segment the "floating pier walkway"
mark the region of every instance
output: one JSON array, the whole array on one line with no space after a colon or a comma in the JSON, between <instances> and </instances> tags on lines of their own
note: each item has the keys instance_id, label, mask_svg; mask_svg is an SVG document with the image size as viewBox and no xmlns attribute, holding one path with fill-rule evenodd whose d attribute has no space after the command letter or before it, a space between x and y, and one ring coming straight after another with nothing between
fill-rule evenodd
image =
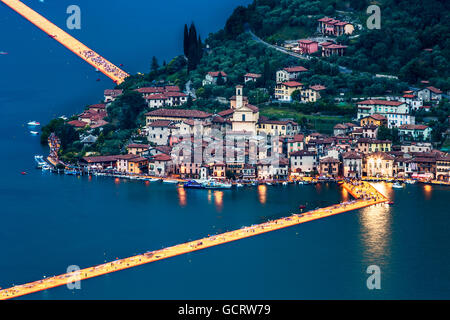
<instances>
[{"instance_id":1,"label":"floating pier walkway","mask_svg":"<svg viewBox=\"0 0 450 320\"><path fill-rule=\"evenodd\" d=\"M49 21L41 15L18 0L0 0L12 9L39 28L51 37L63 45L88 63L111 79L117 84L122 83L129 75L125 72L104 58L58 27Z\"/></svg>"},{"instance_id":2,"label":"floating pier walkway","mask_svg":"<svg viewBox=\"0 0 450 320\"><path fill-rule=\"evenodd\" d=\"M13 287L8 289L0 290L0 300L4 300L13 298L56 287L122 270L191 252L246 238L315 220L380 203L386 203L388 199L367 182L363 182L349 183L345 182L341 184L356 200L351 201L315 210L302 214L294 214L288 217L283 218L259 224L185 243L162 249L106 263L96 266L69 273L64 274Z\"/></svg>"}]
</instances>

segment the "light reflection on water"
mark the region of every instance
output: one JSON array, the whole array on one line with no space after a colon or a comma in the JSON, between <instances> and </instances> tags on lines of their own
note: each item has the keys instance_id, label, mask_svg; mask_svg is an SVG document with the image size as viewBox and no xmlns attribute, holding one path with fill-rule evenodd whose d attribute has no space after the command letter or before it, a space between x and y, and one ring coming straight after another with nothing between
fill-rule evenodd
<instances>
[{"instance_id":1,"label":"light reflection on water","mask_svg":"<svg viewBox=\"0 0 450 320\"><path fill-rule=\"evenodd\" d=\"M391 216L392 212L391 207L386 204L379 204L361 209L359 216L362 246L364 249L364 255L367 259L376 264L384 263L388 263L390 259L391 247L392 218ZM384 183L373 183L372 185L380 192L392 200L393 190L390 184Z\"/></svg>"},{"instance_id":2,"label":"light reflection on water","mask_svg":"<svg viewBox=\"0 0 450 320\"><path fill-rule=\"evenodd\" d=\"M184 188L180 187L177 188L177 189L179 201L180 206L182 207L186 206L187 202L186 197L186 190Z\"/></svg>"},{"instance_id":3,"label":"light reflection on water","mask_svg":"<svg viewBox=\"0 0 450 320\"><path fill-rule=\"evenodd\" d=\"M259 201L261 204L265 204L266 203L266 199L267 187L266 185L259 185L257 190L258 192L258 197Z\"/></svg>"},{"instance_id":4,"label":"light reflection on water","mask_svg":"<svg viewBox=\"0 0 450 320\"><path fill-rule=\"evenodd\" d=\"M223 207L223 191L216 191L218 190L214 191L214 196L216 208L218 212L221 212Z\"/></svg>"},{"instance_id":5,"label":"light reflection on water","mask_svg":"<svg viewBox=\"0 0 450 320\"><path fill-rule=\"evenodd\" d=\"M432 195L432 191L433 189L431 185L424 185L423 188L424 196L426 200L430 200Z\"/></svg>"}]
</instances>

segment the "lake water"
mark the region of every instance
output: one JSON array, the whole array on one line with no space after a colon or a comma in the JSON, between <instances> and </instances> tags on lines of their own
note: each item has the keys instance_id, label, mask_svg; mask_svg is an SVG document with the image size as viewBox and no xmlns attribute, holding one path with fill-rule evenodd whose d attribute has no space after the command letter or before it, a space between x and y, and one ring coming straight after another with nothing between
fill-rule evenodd
<instances>
[{"instance_id":1,"label":"lake water","mask_svg":"<svg viewBox=\"0 0 450 320\"><path fill-rule=\"evenodd\" d=\"M0 287L7 287L63 273L70 264L85 267L164 247L288 215L305 203L308 209L334 204L348 197L335 185L264 187L221 191L185 190L169 185L102 178L75 177L46 174L34 169L33 155L48 152L39 143L39 137L31 137L25 123L32 119L45 123L54 116L77 114L86 105L99 102L104 89L112 87L112 82L102 75L100 83L95 81L99 76L92 68L5 6L0 4L0 50L10 54L0 56L0 117L3 121L0 130L2 176L0 184ZM394 199L395 206L381 205L343 214L130 269L81 282L82 290L72 290L62 287L26 296L20 299L382 299L413 299L450 298L450 223L447 197L450 189L440 186L409 185L403 190L392 190L388 184L376 184L380 190ZM23 1L60 26L65 26L67 5L78 4L82 11L82 29L69 32L114 63L124 63L126 72L148 71L152 55L166 61L181 52L182 27L193 20L203 36L222 27L235 6L249 1L141 1L40 1ZM366 268L377 264L381 270L381 290L368 290Z\"/></svg>"}]
</instances>

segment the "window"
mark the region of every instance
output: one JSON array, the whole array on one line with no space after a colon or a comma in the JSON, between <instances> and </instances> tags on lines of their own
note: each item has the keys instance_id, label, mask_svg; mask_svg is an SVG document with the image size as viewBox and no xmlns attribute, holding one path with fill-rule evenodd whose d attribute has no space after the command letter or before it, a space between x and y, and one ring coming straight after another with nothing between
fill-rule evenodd
<instances>
[{"instance_id":1,"label":"window","mask_svg":"<svg viewBox=\"0 0 450 320\"><path fill-rule=\"evenodd\" d=\"M242 121L246 121L245 116L245 114L243 114L242 117Z\"/></svg>"}]
</instances>

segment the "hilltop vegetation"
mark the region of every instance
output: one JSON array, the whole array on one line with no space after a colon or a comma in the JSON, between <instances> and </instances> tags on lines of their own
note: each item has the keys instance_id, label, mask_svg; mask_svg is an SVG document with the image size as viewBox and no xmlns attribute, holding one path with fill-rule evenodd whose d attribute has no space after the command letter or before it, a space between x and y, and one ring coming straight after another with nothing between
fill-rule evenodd
<instances>
[{"instance_id":1,"label":"hilltop vegetation","mask_svg":"<svg viewBox=\"0 0 450 320\"><path fill-rule=\"evenodd\" d=\"M402 80L414 85L423 80L428 80L438 87L444 90L450 90L450 71L449 67L450 55L450 26L448 22L450 18L450 2L443 0L402 0L398 1L390 0L382 0L375 3L381 7L381 29L367 30L366 25L367 16L365 11L372 1L356 0L351 1L325 0L321 1L307 0L256 0L246 8L238 7L228 21L225 29L230 39L244 32L246 22L260 36L270 41L275 42L286 39L277 36L281 30L289 34L286 30L302 28L303 33L299 33L296 39L304 37L306 32L310 35L314 34L317 27L317 18L326 16L351 18L352 22L362 26L357 38L340 37L338 41L349 46L346 56L337 58L329 59L339 64L353 69L375 73L387 73L399 76ZM431 53L423 49L432 49Z\"/></svg>"}]
</instances>

